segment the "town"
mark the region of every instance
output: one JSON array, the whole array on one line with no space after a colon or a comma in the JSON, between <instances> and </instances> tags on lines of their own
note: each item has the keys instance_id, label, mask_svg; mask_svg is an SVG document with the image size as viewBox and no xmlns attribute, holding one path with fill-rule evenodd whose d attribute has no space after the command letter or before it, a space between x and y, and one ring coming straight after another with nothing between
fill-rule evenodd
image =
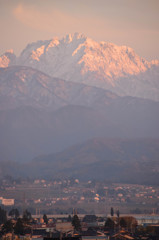
<instances>
[{"instance_id":1,"label":"town","mask_svg":"<svg viewBox=\"0 0 159 240\"><path fill-rule=\"evenodd\" d=\"M93 180L81 183L79 179L54 179L50 180L46 179L31 179L13 178L9 175L0 179L0 225L1 223L0 233L2 239L16 239L19 237L25 239L42 239L46 240L50 239L85 239L150 239L158 239L159 233L159 187L155 186L131 184L103 182Z\"/></svg>"},{"instance_id":2,"label":"town","mask_svg":"<svg viewBox=\"0 0 159 240\"><path fill-rule=\"evenodd\" d=\"M119 240L128 239L159 240L159 215L151 216L142 218L129 215L120 215L118 210L115 215L113 207L112 209L111 207L109 216L95 215L92 214L88 215L77 214L77 210L73 208L73 214L69 215L59 215L47 216L45 213L44 215L32 216L30 212L26 209L20 217L18 209L13 208L8 214L4 209L0 207L0 239L6 240L23 239L29 240L33 239L42 240L87 240L91 239L96 240L111 240L115 239Z\"/></svg>"},{"instance_id":3,"label":"town","mask_svg":"<svg viewBox=\"0 0 159 240\"><path fill-rule=\"evenodd\" d=\"M0 204L4 205L5 208L8 212L13 206L21 212L25 209L28 209L34 215L47 213L48 214L72 214L74 207L81 214L109 214L109 210L112 206L116 211L119 210L121 214L159 214L159 186L138 185L118 183L111 183L94 181L82 182L78 179L57 179L52 180L36 179L32 180L28 179L14 179L10 177L6 177L1 179L0 188Z\"/></svg>"}]
</instances>

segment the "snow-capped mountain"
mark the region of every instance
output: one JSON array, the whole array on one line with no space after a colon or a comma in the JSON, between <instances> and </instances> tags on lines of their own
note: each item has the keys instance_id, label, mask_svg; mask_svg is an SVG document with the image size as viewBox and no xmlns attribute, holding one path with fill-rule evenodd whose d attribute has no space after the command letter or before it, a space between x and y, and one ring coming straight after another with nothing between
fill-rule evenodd
<instances>
[{"instance_id":1,"label":"snow-capped mountain","mask_svg":"<svg viewBox=\"0 0 159 240\"><path fill-rule=\"evenodd\" d=\"M114 44L106 42L102 42L98 43L89 38L88 38L81 34L76 33L67 35L63 39L54 38L50 40L34 42L28 45L14 63L18 65L29 66L37 69L53 77L57 77L68 81L77 82L110 90L122 96L133 96L152 99L159 101L159 60L149 62L137 55L131 48L124 46L118 46ZM12 61L8 62L8 65L13 65ZM6 66L7 64L3 64L2 60L1 66Z\"/></svg>"},{"instance_id":2,"label":"snow-capped mountain","mask_svg":"<svg viewBox=\"0 0 159 240\"><path fill-rule=\"evenodd\" d=\"M14 54L12 49L7 51L2 55L0 57L0 68L4 68L14 64L16 63L16 55Z\"/></svg>"}]
</instances>

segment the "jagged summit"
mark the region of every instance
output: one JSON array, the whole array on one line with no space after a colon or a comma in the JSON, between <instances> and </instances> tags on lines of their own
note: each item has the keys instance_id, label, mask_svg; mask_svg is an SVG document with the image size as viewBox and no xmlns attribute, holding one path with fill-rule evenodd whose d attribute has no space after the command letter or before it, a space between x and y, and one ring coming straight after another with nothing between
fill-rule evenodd
<instances>
[{"instance_id":1,"label":"jagged summit","mask_svg":"<svg viewBox=\"0 0 159 240\"><path fill-rule=\"evenodd\" d=\"M127 95L148 98L155 100L159 100L159 85L158 81L159 73L159 60L149 62L137 55L132 48L125 46L118 46L112 43L105 42L103 41L99 43L79 33L75 33L73 34L69 34L60 39L56 37L50 40L40 41L29 44L22 52L20 56L16 60L16 65L29 66L35 68L53 77L57 77L72 82L77 82L110 90L122 96ZM5 67L14 63L9 61L4 64L0 64Z\"/></svg>"},{"instance_id":2,"label":"jagged summit","mask_svg":"<svg viewBox=\"0 0 159 240\"><path fill-rule=\"evenodd\" d=\"M63 37L62 40L68 42L70 42L78 40L82 40L82 39L86 40L87 38L84 34L76 32L77 33L72 34L68 34Z\"/></svg>"},{"instance_id":3,"label":"jagged summit","mask_svg":"<svg viewBox=\"0 0 159 240\"><path fill-rule=\"evenodd\" d=\"M83 75L89 72L96 72L98 75L108 79L111 80L127 75L131 75L140 73L145 71L152 66L155 62L149 62L143 59L136 54L133 49L125 46L118 46L112 43L104 42L97 43L91 39L84 36L83 34L76 33L74 34L69 34L65 36L61 39L57 38L54 38L50 40L40 41L28 45L21 54L17 61L18 64L29 65L34 64L36 68L41 69L48 74L58 77L62 77L66 74L67 75L66 80L73 80L73 77L67 72L71 70L67 67L74 67L74 72L77 79L76 72ZM156 61L155 64L159 64ZM59 65L62 64L62 67Z\"/></svg>"}]
</instances>

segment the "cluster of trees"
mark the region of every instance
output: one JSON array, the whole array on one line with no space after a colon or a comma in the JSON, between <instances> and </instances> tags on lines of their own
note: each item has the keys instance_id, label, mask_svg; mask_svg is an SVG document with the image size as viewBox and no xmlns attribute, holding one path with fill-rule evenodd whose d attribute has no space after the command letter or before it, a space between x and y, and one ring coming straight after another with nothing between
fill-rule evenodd
<instances>
[{"instance_id":1,"label":"cluster of trees","mask_svg":"<svg viewBox=\"0 0 159 240\"><path fill-rule=\"evenodd\" d=\"M20 215L18 210L16 209L12 209L9 213L8 215L15 219L16 221L14 225L13 222L10 218L8 221L7 216L7 212L3 209L0 206L0 226L2 223L2 229L1 227L0 235L11 232L12 233L19 235L23 235L26 229L30 228L29 224L32 219L31 213L27 210L24 211L22 218L19 217Z\"/></svg>"},{"instance_id":2,"label":"cluster of trees","mask_svg":"<svg viewBox=\"0 0 159 240\"><path fill-rule=\"evenodd\" d=\"M20 215L18 209L14 209L10 210L10 211L8 215L12 217L13 218L17 219Z\"/></svg>"},{"instance_id":3,"label":"cluster of trees","mask_svg":"<svg viewBox=\"0 0 159 240\"><path fill-rule=\"evenodd\" d=\"M13 208L8 214L8 216L13 217L11 219L7 219L7 212L5 210L0 207L0 225L2 225L2 227L0 231L0 236L7 233L13 233L17 235L24 235L26 231L31 231L31 224L33 221L31 213L26 209L23 213L23 215L21 219L20 216L18 209ZM44 214L43 217L43 219L46 224L48 223L48 219L46 214ZM14 225L12 220L13 218L15 221Z\"/></svg>"},{"instance_id":4,"label":"cluster of trees","mask_svg":"<svg viewBox=\"0 0 159 240\"><path fill-rule=\"evenodd\" d=\"M114 230L116 228L120 228L120 227L128 230L132 230L136 229L137 225L137 222L135 218L131 216L124 217L120 217L120 213L118 209L116 212L116 216L115 218L115 213L113 207L111 207L110 212L111 218L107 218L106 222L105 223L105 228L108 230Z\"/></svg>"},{"instance_id":5,"label":"cluster of trees","mask_svg":"<svg viewBox=\"0 0 159 240\"><path fill-rule=\"evenodd\" d=\"M133 231L135 230L137 226L137 222L135 218L131 216L128 216L124 217L119 217L107 218L106 222L105 223L105 229L111 231L113 231L118 228L122 228Z\"/></svg>"},{"instance_id":6,"label":"cluster of trees","mask_svg":"<svg viewBox=\"0 0 159 240\"><path fill-rule=\"evenodd\" d=\"M120 213L118 209L116 212L116 216L115 216L113 207L111 207L110 212L111 217L106 219L105 225L105 229L109 231L113 231L118 228L122 228L133 231L132 230L136 229L137 225L137 222L135 218L130 216L124 217L120 217ZM76 231L80 231L81 229L81 223L77 215L77 214L73 216L72 220L72 224L74 228ZM92 222L97 221L97 217L94 215L86 215L83 221L90 222L90 219L91 221ZM91 216L91 219L90 218Z\"/></svg>"},{"instance_id":7,"label":"cluster of trees","mask_svg":"<svg viewBox=\"0 0 159 240\"><path fill-rule=\"evenodd\" d=\"M135 218L131 216L124 216L126 217L114 218L116 217L108 218L107 219L105 223L105 230L110 232L114 233L114 231L117 231L122 228L123 229L128 231L129 232L133 233L134 240L135 239L144 239L145 236L145 239L157 239L159 238L155 238L159 236L159 228L154 226L147 226L145 227L141 226L137 226L137 222Z\"/></svg>"},{"instance_id":8,"label":"cluster of trees","mask_svg":"<svg viewBox=\"0 0 159 240\"><path fill-rule=\"evenodd\" d=\"M118 213L117 216L118 217L114 217L108 218L107 219L105 223L105 230L112 231L117 230L119 228L123 228L131 231L135 231L135 230L137 226L137 222L135 218L131 216L121 217L120 218ZM72 219L72 224L75 230L77 231L81 231L81 223L77 215L74 215Z\"/></svg>"}]
</instances>

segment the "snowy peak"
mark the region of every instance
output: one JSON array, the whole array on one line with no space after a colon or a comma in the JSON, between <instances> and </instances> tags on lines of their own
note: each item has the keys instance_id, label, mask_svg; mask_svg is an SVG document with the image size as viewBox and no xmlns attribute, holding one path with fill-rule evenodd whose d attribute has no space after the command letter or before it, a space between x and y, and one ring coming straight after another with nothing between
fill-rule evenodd
<instances>
[{"instance_id":1,"label":"snowy peak","mask_svg":"<svg viewBox=\"0 0 159 240\"><path fill-rule=\"evenodd\" d=\"M72 80L76 70L80 75L89 74L90 72L94 72L98 75L103 78L107 78L110 82L115 79L120 77L124 77L128 75L135 75L144 72L154 64L158 66L159 62L157 61L149 62L143 59L136 54L133 49L125 46L118 46L112 43L102 42L98 43L89 38L88 38L81 34L76 33L67 35L61 39L55 38L51 40L45 41L39 41L35 43L29 44L26 48L22 53L18 61L19 64L29 65L34 64L36 68L41 69L46 73L58 77L62 77L67 75L66 80ZM72 77L68 72L73 66L74 72ZM54 66L55 65L61 64L63 65L61 69Z\"/></svg>"},{"instance_id":2,"label":"snowy peak","mask_svg":"<svg viewBox=\"0 0 159 240\"><path fill-rule=\"evenodd\" d=\"M62 41L66 43L77 42L77 41L82 42L86 40L87 38L84 34L76 33L72 34L69 34L63 37L62 40Z\"/></svg>"},{"instance_id":3,"label":"snowy peak","mask_svg":"<svg viewBox=\"0 0 159 240\"><path fill-rule=\"evenodd\" d=\"M39 70L53 77L57 77L68 81L82 83L92 86L98 87L112 91L119 95L123 96L127 95L131 96L147 98L159 101L159 85L158 81L159 75L159 61L157 60L149 62L137 55L132 48L125 46L118 46L112 43L104 42L97 42L83 35L83 34L76 33L74 34L69 34L60 39L56 37L50 40L40 41L29 44L22 52L20 56L16 60L16 65L28 66ZM13 64L10 59L2 57L1 60L1 66L5 67Z\"/></svg>"},{"instance_id":4,"label":"snowy peak","mask_svg":"<svg viewBox=\"0 0 159 240\"><path fill-rule=\"evenodd\" d=\"M0 67L3 68L8 67L10 65L15 64L16 58L16 57L12 49L8 50L4 53L4 54L0 56Z\"/></svg>"},{"instance_id":5,"label":"snowy peak","mask_svg":"<svg viewBox=\"0 0 159 240\"><path fill-rule=\"evenodd\" d=\"M23 51L20 56L20 59L23 58L27 61L27 57L34 60L39 61L40 57L42 57L42 55L46 55L51 53L53 49L54 50L60 48L58 47L68 49L70 53L71 49L77 48L79 44L83 43L86 39L86 37L85 36L81 34L76 33L74 34L69 34L64 37L61 39L60 39L56 37L50 40L40 41L34 43L28 44L26 48Z\"/></svg>"},{"instance_id":6,"label":"snowy peak","mask_svg":"<svg viewBox=\"0 0 159 240\"><path fill-rule=\"evenodd\" d=\"M135 75L145 71L152 66L152 63L145 60L140 57L136 54L135 54L134 50L128 47L124 46L118 46L114 44L105 42L97 43L87 38L86 43L86 48L85 53L82 59L82 61L85 63L85 67L84 72L89 72L87 71L95 72L104 78L107 78L111 80L114 80L120 77L124 77L128 75Z\"/></svg>"}]
</instances>

